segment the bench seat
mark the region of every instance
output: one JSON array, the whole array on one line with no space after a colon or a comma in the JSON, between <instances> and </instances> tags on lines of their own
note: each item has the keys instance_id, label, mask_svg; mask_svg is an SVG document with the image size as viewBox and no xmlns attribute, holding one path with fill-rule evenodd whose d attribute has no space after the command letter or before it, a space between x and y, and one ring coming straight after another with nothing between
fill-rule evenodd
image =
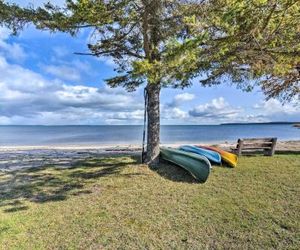
<instances>
[{"instance_id":1,"label":"bench seat","mask_svg":"<svg viewBox=\"0 0 300 250\"><path fill-rule=\"evenodd\" d=\"M244 153L244 154L255 153L258 151L263 151L264 155L269 156L273 156L275 152L275 148L277 140L277 138L244 138L242 139L238 139L237 145L236 148L233 148L233 151L240 156Z\"/></svg>"}]
</instances>

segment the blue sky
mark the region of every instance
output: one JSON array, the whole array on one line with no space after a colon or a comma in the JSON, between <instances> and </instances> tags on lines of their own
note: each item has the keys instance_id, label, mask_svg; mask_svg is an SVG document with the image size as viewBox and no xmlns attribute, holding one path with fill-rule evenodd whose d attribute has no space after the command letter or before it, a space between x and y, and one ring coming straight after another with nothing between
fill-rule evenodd
<instances>
[{"instance_id":1,"label":"blue sky","mask_svg":"<svg viewBox=\"0 0 300 250\"><path fill-rule=\"evenodd\" d=\"M127 93L122 89L111 89L105 85L104 79L114 76L113 63L110 58L99 58L75 55L74 52L87 52L86 44L89 38L89 31L82 31L75 37L60 33L53 34L39 31L32 26L28 27L16 37L11 37L7 29L0 26L0 124L40 124L44 125L85 124L141 124L143 117L143 87L132 93ZM230 122L258 122L281 121L295 121L300 120L300 108L293 102L282 106L278 100L270 100L266 102L262 93L257 89L250 93L246 93L232 86L229 82L209 88L202 88L196 79L193 86L184 90L163 89L161 96L161 108L162 124L216 124ZM31 1L13 1L25 5ZM44 1L32 1L37 6ZM62 0L56 0L55 3L62 4Z\"/></svg>"}]
</instances>

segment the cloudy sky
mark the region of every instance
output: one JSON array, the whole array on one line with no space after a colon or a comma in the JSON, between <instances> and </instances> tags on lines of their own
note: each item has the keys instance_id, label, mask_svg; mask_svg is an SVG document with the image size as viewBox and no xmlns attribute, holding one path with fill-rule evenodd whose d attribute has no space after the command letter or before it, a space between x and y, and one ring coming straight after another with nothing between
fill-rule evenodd
<instances>
[{"instance_id":1,"label":"cloudy sky","mask_svg":"<svg viewBox=\"0 0 300 250\"><path fill-rule=\"evenodd\" d=\"M104 79L114 76L112 59L106 58L98 58L74 55L74 52L87 52L86 44L89 37L89 31L79 33L75 38L61 33L52 34L36 30L32 27L28 27L16 37L12 37L7 29L0 27L0 125L21 124L61 125L68 124L142 124L143 118L143 87L132 93L128 93L122 89L112 89L105 85ZM224 84L208 88L202 88L196 80L193 87L183 90L163 89L161 96L161 106L162 124L216 124L230 122L258 122L281 121L300 121L300 108L293 103L289 103L282 106L279 101L275 100L264 101L264 96L258 89L250 93L245 93L226 82ZM44 1L21 1L13 1L25 5L30 2L37 6ZM56 0L55 3L62 4L62 0Z\"/></svg>"}]
</instances>

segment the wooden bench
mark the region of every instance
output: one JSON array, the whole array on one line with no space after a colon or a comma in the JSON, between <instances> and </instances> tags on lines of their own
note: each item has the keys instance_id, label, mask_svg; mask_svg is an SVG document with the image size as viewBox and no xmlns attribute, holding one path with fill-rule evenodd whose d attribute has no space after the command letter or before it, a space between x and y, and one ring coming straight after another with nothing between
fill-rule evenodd
<instances>
[{"instance_id":1,"label":"wooden bench","mask_svg":"<svg viewBox=\"0 0 300 250\"><path fill-rule=\"evenodd\" d=\"M242 155L243 154L251 154L259 152L263 152L265 156L273 156L275 152L275 148L277 140L277 138L246 138L242 139L238 139L236 148L233 149L238 156Z\"/></svg>"}]
</instances>

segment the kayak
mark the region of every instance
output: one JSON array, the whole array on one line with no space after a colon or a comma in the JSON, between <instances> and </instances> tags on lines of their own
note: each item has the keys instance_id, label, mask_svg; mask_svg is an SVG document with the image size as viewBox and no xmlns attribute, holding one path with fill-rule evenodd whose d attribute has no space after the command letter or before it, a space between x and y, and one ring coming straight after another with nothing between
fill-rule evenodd
<instances>
[{"instance_id":1,"label":"kayak","mask_svg":"<svg viewBox=\"0 0 300 250\"><path fill-rule=\"evenodd\" d=\"M236 167L237 165L238 158L237 155L234 154L221 149L216 147L208 146L196 146L203 149L206 149L214 151L220 154L223 161L228 164L228 165L232 167Z\"/></svg>"},{"instance_id":2,"label":"kayak","mask_svg":"<svg viewBox=\"0 0 300 250\"><path fill-rule=\"evenodd\" d=\"M200 182L203 183L206 181L210 173L211 165L208 159L202 156L198 155L194 153L185 152L180 150L164 147L161 147L160 150L161 157L165 160L173 163L181 167L187 171L196 179Z\"/></svg>"},{"instance_id":3,"label":"kayak","mask_svg":"<svg viewBox=\"0 0 300 250\"><path fill-rule=\"evenodd\" d=\"M186 146L181 146L179 149L184 151L198 154L205 157L210 161L214 163L220 164L221 162L221 155L218 153L214 151L206 149L201 148L194 146L184 145Z\"/></svg>"}]
</instances>

